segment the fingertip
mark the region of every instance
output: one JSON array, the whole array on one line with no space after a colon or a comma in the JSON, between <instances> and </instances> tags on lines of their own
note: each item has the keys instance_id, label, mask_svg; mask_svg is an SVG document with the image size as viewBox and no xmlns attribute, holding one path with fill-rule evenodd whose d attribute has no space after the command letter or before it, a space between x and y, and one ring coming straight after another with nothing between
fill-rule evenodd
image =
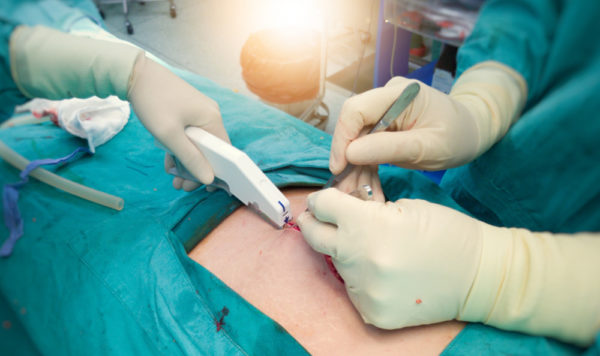
<instances>
[{"instance_id":1,"label":"fingertip","mask_svg":"<svg viewBox=\"0 0 600 356\"><path fill-rule=\"evenodd\" d=\"M212 172L212 168L208 168L210 169L204 169L200 171L196 174L196 176L201 183L207 185L211 184L214 180L214 173Z\"/></svg>"},{"instance_id":2,"label":"fingertip","mask_svg":"<svg viewBox=\"0 0 600 356\"><path fill-rule=\"evenodd\" d=\"M182 188L183 180L182 178L178 177L174 177L172 182L173 186L176 190L180 190Z\"/></svg>"},{"instance_id":3,"label":"fingertip","mask_svg":"<svg viewBox=\"0 0 600 356\"><path fill-rule=\"evenodd\" d=\"M195 158L197 159L190 165L193 166L193 171L188 168L188 171L192 172L193 176L199 181L203 184L207 185L211 184L214 180L214 172L207 159L201 154Z\"/></svg>"},{"instance_id":4,"label":"fingertip","mask_svg":"<svg viewBox=\"0 0 600 356\"><path fill-rule=\"evenodd\" d=\"M342 159L339 155L338 150L332 148L330 155L329 166L330 171L334 174L338 174L342 171L343 167L345 164L345 159Z\"/></svg>"},{"instance_id":5,"label":"fingertip","mask_svg":"<svg viewBox=\"0 0 600 356\"><path fill-rule=\"evenodd\" d=\"M345 161L341 163L338 161L333 161L335 162L330 161L329 167L330 171L333 175L337 175L341 173L345 167L346 165L346 161L344 160Z\"/></svg>"},{"instance_id":6,"label":"fingertip","mask_svg":"<svg viewBox=\"0 0 600 356\"><path fill-rule=\"evenodd\" d=\"M312 214L308 211L304 211L296 218L296 222L301 228L306 221L312 217Z\"/></svg>"},{"instance_id":7,"label":"fingertip","mask_svg":"<svg viewBox=\"0 0 600 356\"><path fill-rule=\"evenodd\" d=\"M315 203L315 199L316 201L317 197L322 191L311 192L307 197L307 211L312 212L314 211Z\"/></svg>"},{"instance_id":8,"label":"fingertip","mask_svg":"<svg viewBox=\"0 0 600 356\"><path fill-rule=\"evenodd\" d=\"M189 192L190 192L198 188L201 185L196 182L188 180L184 180L182 186L184 191Z\"/></svg>"}]
</instances>

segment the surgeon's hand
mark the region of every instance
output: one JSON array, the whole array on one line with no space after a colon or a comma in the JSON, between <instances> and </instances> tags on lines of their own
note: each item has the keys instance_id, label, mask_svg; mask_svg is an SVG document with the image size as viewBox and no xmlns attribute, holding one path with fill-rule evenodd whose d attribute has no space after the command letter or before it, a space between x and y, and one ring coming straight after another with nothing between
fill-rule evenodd
<instances>
[{"instance_id":1,"label":"surgeon's hand","mask_svg":"<svg viewBox=\"0 0 600 356\"><path fill-rule=\"evenodd\" d=\"M469 162L484 152L503 136L517 117L525 102L526 88L524 79L515 71L497 62L485 62L466 71L457 81L449 95L444 94L422 83L420 92L407 108L385 132L362 135L373 126L407 86L414 81L399 77L394 78L382 88L378 88L348 99L343 106L333 137L330 160L330 170L335 174L339 174L348 162L358 165L367 165L390 163L410 169L437 170L455 167Z\"/></svg>"},{"instance_id":2,"label":"surgeon's hand","mask_svg":"<svg viewBox=\"0 0 600 356\"><path fill-rule=\"evenodd\" d=\"M349 297L360 313L365 322L387 329L392 329L438 322L457 318L465 301L478 269L481 251L481 223L454 210L421 200L403 200L385 203L370 201L363 201L332 188L311 194L308 198L308 211L301 215L297 220L306 241L317 251L331 256L335 266L344 280Z\"/></svg>"},{"instance_id":3,"label":"surgeon's hand","mask_svg":"<svg viewBox=\"0 0 600 356\"><path fill-rule=\"evenodd\" d=\"M146 57L144 51L126 43L93 39L66 33L42 26L31 27L22 25L15 28L10 37L9 44L11 76L19 89L26 97L37 97L58 100L74 97L85 98L92 96L104 97L115 95L124 100L129 100L144 126L168 149L175 155L193 176L206 185L214 180L214 173L207 160L183 132L187 126L199 127L228 142L229 138L223 126L217 103L207 97L164 67ZM176 178L172 182L177 189L194 190L199 183ZM174 163L166 158L167 170Z\"/></svg>"},{"instance_id":4,"label":"surgeon's hand","mask_svg":"<svg viewBox=\"0 0 600 356\"><path fill-rule=\"evenodd\" d=\"M395 202L362 201L333 188L313 193L308 197L308 211L298 217L297 222L307 242L317 251L331 256L335 267L344 280L348 295L365 322L387 329L392 329L456 319L471 322L481 322L503 329L553 337L582 346L591 345L600 329L600 287L597 272L600 268L600 233L582 233L571 235L534 232L524 229L494 227L446 207L421 200L402 199Z\"/></svg>"},{"instance_id":5,"label":"surgeon's hand","mask_svg":"<svg viewBox=\"0 0 600 356\"><path fill-rule=\"evenodd\" d=\"M335 188L345 193L350 193L363 186L368 184L371 188L373 193L372 200L382 202L386 201L378 174L378 165L367 165L365 166L355 166L349 174L335 184Z\"/></svg>"},{"instance_id":6,"label":"surgeon's hand","mask_svg":"<svg viewBox=\"0 0 600 356\"><path fill-rule=\"evenodd\" d=\"M161 65L146 57L139 57L134 67L128 96L133 108L143 125L168 149L173 153L192 175L205 184L211 183L214 178L214 173L208 161L184 133L185 128L189 126L198 126L229 143L229 139L222 122L218 105L215 101L207 97L196 89ZM198 183L177 177L173 181L174 187L178 189L192 190L198 187ZM166 170L175 165L168 154L165 159L165 166Z\"/></svg>"}]
</instances>

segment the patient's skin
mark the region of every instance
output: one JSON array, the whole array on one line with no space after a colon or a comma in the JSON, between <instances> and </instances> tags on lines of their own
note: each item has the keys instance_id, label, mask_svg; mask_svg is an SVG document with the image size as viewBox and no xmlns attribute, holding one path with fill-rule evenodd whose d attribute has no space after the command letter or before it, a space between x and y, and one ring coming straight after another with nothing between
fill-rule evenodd
<instances>
[{"instance_id":1,"label":"patient's skin","mask_svg":"<svg viewBox=\"0 0 600 356\"><path fill-rule=\"evenodd\" d=\"M204 266L252 304L281 325L312 354L395 354L439 354L465 325L455 321L433 325L390 331L379 329L364 323L348 298L343 284L335 278L328 268L322 255L312 250L305 242L300 232L290 228L277 230L244 206L237 210L209 234L188 256ZM313 189L289 189L284 192L290 201L292 211L296 217L305 209L305 198Z\"/></svg>"}]
</instances>

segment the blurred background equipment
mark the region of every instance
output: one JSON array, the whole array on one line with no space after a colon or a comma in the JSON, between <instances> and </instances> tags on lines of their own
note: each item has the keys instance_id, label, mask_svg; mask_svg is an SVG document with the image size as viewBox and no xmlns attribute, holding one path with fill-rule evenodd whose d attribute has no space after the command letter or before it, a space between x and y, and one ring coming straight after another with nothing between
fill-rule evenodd
<instances>
[{"instance_id":1,"label":"blurred background equipment","mask_svg":"<svg viewBox=\"0 0 600 356\"><path fill-rule=\"evenodd\" d=\"M379 56L375 70L376 86L384 85L392 76L397 75L407 76L411 69L417 69L424 66L426 73L415 72L412 76L423 81L442 92L448 93L454 81L457 49L471 32L477 18L479 9L485 0L381 0L382 13L380 13L380 19L378 39L382 44L377 46ZM389 57L390 75L386 73L387 66ZM428 53L427 46L428 42L431 48ZM389 37L393 38L389 46ZM391 46L391 53L386 53ZM403 57L396 60L396 56ZM406 58L408 52L410 57Z\"/></svg>"},{"instance_id":2,"label":"blurred background equipment","mask_svg":"<svg viewBox=\"0 0 600 356\"><path fill-rule=\"evenodd\" d=\"M295 28L284 31L275 28L262 30L251 35L243 46L240 59L243 78L249 90L259 96L262 100L295 116L301 116L319 94L321 87L321 34L315 30Z\"/></svg>"},{"instance_id":3,"label":"blurred background equipment","mask_svg":"<svg viewBox=\"0 0 600 356\"><path fill-rule=\"evenodd\" d=\"M324 9L321 3L314 1L299 1L289 0L267 3L263 9L266 15L262 24L264 28L251 34L242 47L240 59L242 75L248 89L266 103L324 130L329 114L328 106L324 105L327 40Z\"/></svg>"},{"instance_id":4,"label":"blurred background equipment","mask_svg":"<svg viewBox=\"0 0 600 356\"><path fill-rule=\"evenodd\" d=\"M105 24L115 35L149 50L171 64L206 77L231 90L274 106L332 134L344 102L351 96L383 85L394 75L413 77L442 90L442 82L448 87L453 83L453 47L459 44L453 33L461 37L461 32L456 30L470 25L458 25L462 20L447 21L439 17L430 17L429 12L460 13L441 9L456 8L476 14L476 6L481 0L458 1L434 0L284 0L201 0L177 0L177 22L167 16L166 6L164 2L142 5L136 1L129 2L130 19L137 32L129 36L123 25L119 6L102 7L106 14ZM279 61L280 69L293 65L291 60L295 55L305 68L311 68L298 80L298 88L314 87L314 60L319 56L318 93L310 98L282 103L265 93L277 91L265 86L268 81L285 79L287 88L282 87L279 96L292 88L290 74L277 78L270 74L261 80L257 73L265 72L273 62ZM284 28L306 33L304 40L291 41L278 51L274 44L283 37ZM273 30L281 36L269 38L258 34ZM257 53L260 45L262 54Z\"/></svg>"},{"instance_id":5,"label":"blurred background equipment","mask_svg":"<svg viewBox=\"0 0 600 356\"><path fill-rule=\"evenodd\" d=\"M129 20L129 8L128 4L129 0L94 0L97 6L102 17L105 18L105 14L100 5L105 4L112 4L121 3L123 7L124 20L125 27L128 34L131 35L135 32L132 24ZM175 5L174 0L134 0L134 2L138 2L139 4L143 5L147 2L153 2L160 1L162 2L167 1L169 4L169 13L171 18L175 18L177 14Z\"/></svg>"}]
</instances>

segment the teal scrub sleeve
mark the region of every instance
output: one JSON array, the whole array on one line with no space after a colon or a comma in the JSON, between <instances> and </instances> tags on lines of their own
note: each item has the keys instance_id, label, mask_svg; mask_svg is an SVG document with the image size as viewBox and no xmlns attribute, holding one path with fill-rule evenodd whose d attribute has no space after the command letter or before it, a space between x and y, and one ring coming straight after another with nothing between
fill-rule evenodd
<instances>
[{"instance_id":1,"label":"teal scrub sleeve","mask_svg":"<svg viewBox=\"0 0 600 356\"><path fill-rule=\"evenodd\" d=\"M467 69L483 61L492 60L500 62L514 69L524 77L528 86L528 99L540 94L540 88L535 84L540 82L547 56L552 44L554 33L561 9L562 1L554 0L489 0L483 6L476 24L471 34L460 49L457 56L457 78Z\"/></svg>"}]
</instances>

